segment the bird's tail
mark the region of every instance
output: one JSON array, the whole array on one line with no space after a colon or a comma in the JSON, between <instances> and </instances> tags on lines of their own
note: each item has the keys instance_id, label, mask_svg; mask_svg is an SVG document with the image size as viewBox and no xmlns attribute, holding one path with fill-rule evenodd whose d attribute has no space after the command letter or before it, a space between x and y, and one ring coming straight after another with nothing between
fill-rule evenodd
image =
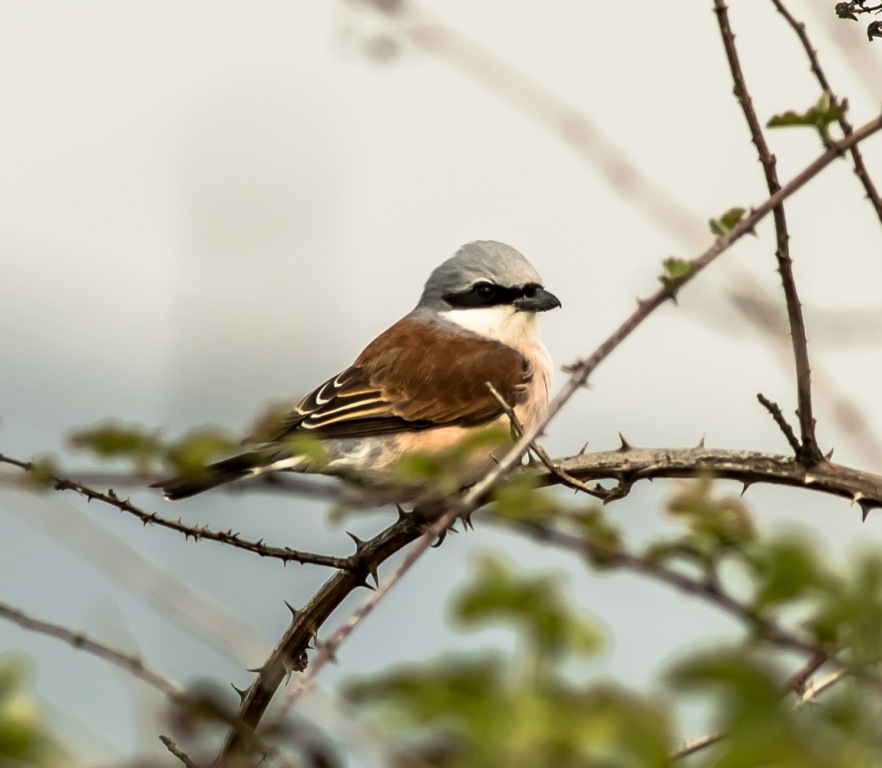
<instances>
[{"instance_id":1,"label":"bird's tail","mask_svg":"<svg viewBox=\"0 0 882 768\"><path fill-rule=\"evenodd\" d=\"M221 485L275 469L292 468L299 461L289 459L280 463L277 456L270 455L256 451L252 451L214 463L195 473L183 475L155 483L151 487L161 488L167 500L176 500L193 496Z\"/></svg>"}]
</instances>

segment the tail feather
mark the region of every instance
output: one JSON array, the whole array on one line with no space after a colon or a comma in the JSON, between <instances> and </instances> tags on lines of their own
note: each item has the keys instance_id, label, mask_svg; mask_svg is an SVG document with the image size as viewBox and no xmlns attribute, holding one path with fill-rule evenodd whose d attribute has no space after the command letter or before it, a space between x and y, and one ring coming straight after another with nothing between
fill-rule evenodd
<instances>
[{"instance_id":1,"label":"tail feather","mask_svg":"<svg viewBox=\"0 0 882 768\"><path fill-rule=\"evenodd\" d=\"M195 473L183 475L155 483L151 487L161 488L167 500L177 500L190 497L224 484L266 471L272 467L274 459L258 452L250 452L214 463Z\"/></svg>"}]
</instances>

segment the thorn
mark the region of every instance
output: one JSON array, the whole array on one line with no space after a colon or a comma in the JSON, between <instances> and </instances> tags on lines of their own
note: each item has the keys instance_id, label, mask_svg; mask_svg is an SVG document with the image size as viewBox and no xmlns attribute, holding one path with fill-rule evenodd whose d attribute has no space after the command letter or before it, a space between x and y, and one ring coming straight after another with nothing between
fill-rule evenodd
<instances>
[{"instance_id":1,"label":"thorn","mask_svg":"<svg viewBox=\"0 0 882 768\"><path fill-rule=\"evenodd\" d=\"M256 674L261 674L264 670L265 666L259 666L261 667L253 668L249 668L245 670Z\"/></svg>"},{"instance_id":2,"label":"thorn","mask_svg":"<svg viewBox=\"0 0 882 768\"><path fill-rule=\"evenodd\" d=\"M618 434L621 442L620 449L619 447L618 452L626 452L632 449L632 447L624 437L620 431Z\"/></svg>"},{"instance_id":3,"label":"thorn","mask_svg":"<svg viewBox=\"0 0 882 768\"><path fill-rule=\"evenodd\" d=\"M431 548L439 548L443 543L447 536L447 532L445 529L439 536L437 541L431 545Z\"/></svg>"},{"instance_id":4,"label":"thorn","mask_svg":"<svg viewBox=\"0 0 882 768\"><path fill-rule=\"evenodd\" d=\"M243 702L247 694L247 690L240 689L231 683L231 687L236 691L240 698Z\"/></svg>"},{"instance_id":5,"label":"thorn","mask_svg":"<svg viewBox=\"0 0 882 768\"><path fill-rule=\"evenodd\" d=\"M464 530L474 530L474 526L472 522L472 517L473 511L461 516L463 523Z\"/></svg>"},{"instance_id":6,"label":"thorn","mask_svg":"<svg viewBox=\"0 0 882 768\"><path fill-rule=\"evenodd\" d=\"M408 518L408 513L402 508L400 504L396 504L396 508L398 512L398 518L400 522Z\"/></svg>"},{"instance_id":7,"label":"thorn","mask_svg":"<svg viewBox=\"0 0 882 768\"><path fill-rule=\"evenodd\" d=\"M589 443L587 440L581 449L578 454L580 456L584 455Z\"/></svg>"},{"instance_id":8,"label":"thorn","mask_svg":"<svg viewBox=\"0 0 882 768\"><path fill-rule=\"evenodd\" d=\"M356 554L362 551L366 544L366 543L355 535L350 532L346 532L349 537L354 541L356 548Z\"/></svg>"},{"instance_id":9,"label":"thorn","mask_svg":"<svg viewBox=\"0 0 882 768\"><path fill-rule=\"evenodd\" d=\"M697 449L704 449L705 447L705 440L706 434L703 434L698 444Z\"/></svg>"},{"instance_id":10,"label":"thorn","mask_svg":"<svg viewBox=\"0 0 882 768\"><path fill-rule=\"evenodd\" d=\"M356 585L367 588L373 592L377 589L367 581L367 573L359 573L355 575Z\"/></svg>"},{"instance_id":11,"label":"thorn","mask_svg":"<svg viewBox=\"0 0 882 768\"><path fill-rule=\"evenodd\" d=\"M286 601L283 601L286 606L292 614L292 618L296 618L298 616L299 612L299 611L292 606Z\"/></svg>"},{"instance_id":12,"label":"thorn","mask_svg":"<svg viewBox=\"0 0 882 768\"><path fill-rule=\"evenodd\" d=\"M449 532L454 534L458 534L460 532L456 529L455 524L452 524L448 530Z\"/></svg>"},{"instance_id":13,"label":"thorn","mask_svg":"<svg viewBox=\"0 0 882 768\"><path fill-rule=\"evenodd\" d=\"M754 484L753 481L744 481L743 483L743 487L740 495L743 497L746 492L751 485Z\"/></svg>"},{"instance_id":14,"label":"thorn","mask_svg":"<svg viewBox=\"0 0 882 768\"><path fill-rule=\"evenodd\" d=\"M868 500L867 501L859 502L862 514L862 522L866 522L869 512L873 509L878 507L879 505Z\"/></svg>"},{"instance_id":15,"label":"thorn","mask_svg":"<svg viewBox=\"0 0 882 768\"><path fill-rule=\"evenodd\" d=\"M832 458L834 451L832 447L829 452L824 456L825 460L829 462Z\"/></svg>"},{"instance_id":16,"label":"thorn","mask_svg":"<svg viewBox=\"0 0 882 768\"><path fill-rule=\"evenodd\" d=\"M374 580L377 587L379 587L378 570L377 565L378 564L374 563L370 565L369 564L368 568L370 575Z\"/></svg>"},{"instance_id":17,"label":"thorn","mask_svg":"<svg viewBox=\"0 0 882 768\"><path fill-rule=\"evenodd\" d=\"M497 465L499 464L499 460L492 452L488 454L490 459Z\"/></svg>"}]
</instances>

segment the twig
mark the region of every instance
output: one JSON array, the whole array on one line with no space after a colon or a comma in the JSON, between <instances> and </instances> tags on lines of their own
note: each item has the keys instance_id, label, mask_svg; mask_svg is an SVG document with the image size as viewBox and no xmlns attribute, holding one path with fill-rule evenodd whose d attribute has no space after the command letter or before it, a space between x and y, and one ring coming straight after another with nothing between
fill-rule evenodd
<instances>
[{"instance_id":1,"label":"twig","mask_svg":"<svg viewBox=\"0 0 882 768\"><path fill-rule=\"evenodd\" d=\"M530 447L543 465L560 480L563 485L577 491L581 491L596 498L606 501L612 500L612 497L619 498L624 497L625 493L617 494L597 486L591 487L564 472L549 456L542 446L534 440ZM490 381L484 383L492 395L497 401L506 414L511 424L515 439L520 438L524 430L514 410L504 399Z\"/></svg>"},{"instance_id":2,"label":"twig","mask_svg":"<svg viewBox=\"0 0 882 768\"><path fill-rule=\"evenodd\" d=\"M802 695L811 677L822 667L830 661L831 654L824 652L818 654L807 662L804 666L795 672L787 681L783 687L782 692L783 695L793 692Z\"/></svg>"},{"instance_id":3,"label":"twig","mask_svg":"<svg viewBox=\"0 0 882 768\"><path fill-rule=\"evenodd\" d=\"M814 683L806 687L796 704L797 709L811 703L821 694L851 675L850 671L845 669L841 669L817 683Z\"/></svg>"},{"instance_id":4,"label":"twig","mask_svg":"<svg viewBox=\"0 0 882 768\"><path fill-rule=\"evenodd\" d=\"M765 407L770 414L790 445L797 457L800 455L801 446L792 429L784 417L779 406L766 398L759 392L757 396L758 401Z\"/></svg>"},{"instance_id":5,"label":"twig","mask_svg":"<svg viewBox=\"0 0 882 768\"><path fill-rule=\"evenodd\" d=\"M842 107L842 112L839 117L838 121L844 135L848 136L853 131L853 127L845 114L845 104L837 99L821 66L817 54L807 34L805 24L796 20L785 6L781 0L772 0L777 11L782 15L798 37L809 60L811 70L823 91L830 96L832 102ZM868 172L859 148L855 146L850 149L853 162L854 171L864 188L868 199L872 205L882 225L882 200Z\"/></svg>"},{"instance_id":6,"label":"twig","mask_svg":"<svg viewBox=\"0 0 882 768\"><path fill-rule=\"evenodd\" d=\"M811 377L804 321L793 275L786 218L782 201L774 206L773 213L777 242L776 257L786 302L796 368L799 424L800 422L801 444L798 457L807 468L824 461L815 436L811 397ZM769 194L773 195L781 189L776 170L776 159L769 149L746 86L728 16L728 10L724 0L714 0L714 5L727 58L734 83L734 92L746 120L763 169Z\"/></svg>"},{"instance_id":7,"label":"twig","mask_svg":"<svg viewBox=\"0 0 882 768\"><path fill-rule=\"evenodd\" d=\"M458 500L423 534L390 578L357 610L358 618L353 623L348 622L341 638L327 641L309 667L314 667L320 655L324 664L353 630L375 607L431 545L435 538L444 533L458 517L467 517L485 499L495 483L514 468L532 444L571 397L586 384L589 376L655 309L676 296L676 291L751 230L777 205L805 185L853 143L859 142L882 128L882 115L861 127L850 136L838 142L746 217L700 256L689 263L689 272L674 285L667 283L654 295L638 304L637 309L589 358L570 367L570 377L539 419L528 429L493 469ZM241 720L253 729L258 724L276 688L291 666L292 652L302 653L307 639L302 622L296 617L268 662L272 666L270 675L263 668L258 679L245 695L240 711ZM307 632L315 632L327 616L326 610L337 606L350 590L342 582L344 575L338 572L322 587L304 611L310 618ZM380 562L414 538L415 530L402 522L403 528L390 527L384 534L405 536L407 540L374 562ZM220 754L220 760L242 750L243 744L237 733L231 733ZM364 545L365 552L375 543L375 539Z\"/></svg>"},{"instance_id":8,"label":"twig","mask_svg":"<svg viewBox=\"0 0 882 768\"><path fill-rule=\"evenodd\" d=\"M174 741L164 735L160 735L159 739L171 754L181 761L187 768L199 768L198 764L193 761L188 755L178 748Z\"/></svg>"},{"instance_id":9,"label":"twig","mask_svg":"<svg viewBox=\"0 0 882 768\"><path fill-rule=\"evenodd\" d=\"M182 522L164 518L155 513L149 513L135 506L127 499L121 499L111 488L105 493L69 479L47 474L48 481L45 485L59 491L71 490L76 492L90 500L97 500L130 514L139 519L144 525L151 524L174 530L195 541L203 539L217 542L257 554L262 557L277 559L287 562L295 562L342 569L351 569L357 566L353 559L304 552L292 549L269 546L260 541L254 542L241 539L237 533L210 530L207 526L190 526ZM20 460L0 454L0 463L10 464L26 471L33 471L37 469L33 463ZM35 483L34 488L40 488L39 484Z\"/></svg>"},{"instance_id":10,"label":"twig","mask_svg":"<svg viewBox=\"0 0 882 768\"><path fill-rule=\"evenodd\" d=\"M75 631L63 626L32 617L24 612L0 601L0 616L27 630L33 631L60 639L75 648L85 651L121 668L154 687L174 701L180 701L184 691L183 687L173 679L147 666L139 656L125 653L91 638L81 632Z\"/></svg>"},{"instance_id":11,"label":"twig","mask_svg":"<svg viewBox=\"0 0 882 768\"><path fill-rule=\"evenodd\" d=\"M671 760L676 761L681 760L718 743L726 738L726 734L720 733L712 734L689 741L680 749L671 755Z\"/></svg>"},{"instance_id":12,"label":"twig","mask_svg":"<svg viewBox=\"0 0 882 768\"><path fill-rule=\"evenodd\" d=\"M818 654L808 661L804 666L787 680L781 690L781 695L785 696L794 691L801 692L809 678L830 659L827 654ZM671 755L671 760L681 760L718 743L726 738L727 734L723 733L716 733L693 740L684 745L681 749ZM802 706L803 700L802 695L793 708L798 709ZM844 670L835 674L838 680L847 674Z\"/></svg>"}]
</instances>

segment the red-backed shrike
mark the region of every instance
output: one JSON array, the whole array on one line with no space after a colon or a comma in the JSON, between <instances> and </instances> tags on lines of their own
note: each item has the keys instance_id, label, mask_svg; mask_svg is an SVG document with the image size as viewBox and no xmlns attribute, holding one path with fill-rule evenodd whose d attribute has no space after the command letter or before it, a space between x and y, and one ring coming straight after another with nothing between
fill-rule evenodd
<instances>
[{"instance_id":1,"label":"red-backed shrike","mask_svg":"<svg viewBox=\"0 0 882 768\"><path fill-rule=\"evenodd\" d=\"M486 384L490 382L527 428L547 406L552 361L538 334L537 314L561 306L559 299L544 289L540 276L524 256L512 247L491 240L469 243L431 273L416 308L370 343L351 366L316 389L277 422L275 432L249 452L214 464L197 477L180 477L160 484L168 500L184 498L228 482L274 470L312 471L355 479L367 485L395 486L398 480L394 467L403 456L413 453L443 455L476 431L508 424L508 417ZM461 478L463 486L475 481L492 466L491 446L472 454ZM319 466L291 449L298 434L320 439L327 460Z\"/></svg>"}]
</instances>

